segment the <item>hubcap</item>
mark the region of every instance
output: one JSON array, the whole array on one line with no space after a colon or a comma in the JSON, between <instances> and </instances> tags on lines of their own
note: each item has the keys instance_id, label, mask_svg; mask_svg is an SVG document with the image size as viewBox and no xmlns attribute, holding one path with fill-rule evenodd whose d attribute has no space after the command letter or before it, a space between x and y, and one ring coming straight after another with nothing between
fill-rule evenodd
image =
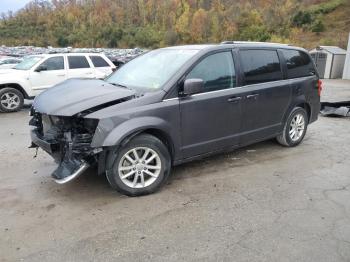
<instances>
[{"instance_id":1,"label":"hubcap","mask_svg":"<svg viewBox=\"0 0 350 262\"><path fill-rule=\"evenodd\" d=\"M289 135L292 141L298 141L302 136L304 132L305 126L305 120L303 115L301 114L296 114L293 118L290 124L289 133Z\"/></svg>"},{"instance_id":2,"label":"hubcap","mask_svg":"<svg viewBox=\"0 0 350 262\"><path fill-rule=\"evenodd\" d=\"M20 99L18 95L14 93L10 92L6 93L5 93L1 96L0 101L1 104L5 109L12 110L18 107L20 103Z\"/></svg>"},{"instance_id":3,"label":"hubcap","mask_svg":"<svg viewBox=\"0 0 350 262\"><path fill-rule=\"evenodd\" d=\"M129 187L134 188L143 188L148 186L155 182L159 175L161 170L161 161L159 156L157 152L150 148L146 147L137 147L130 150L122 156L118 166L118 172L119 176L123 183Z\"/></svg>"}]
</instances>

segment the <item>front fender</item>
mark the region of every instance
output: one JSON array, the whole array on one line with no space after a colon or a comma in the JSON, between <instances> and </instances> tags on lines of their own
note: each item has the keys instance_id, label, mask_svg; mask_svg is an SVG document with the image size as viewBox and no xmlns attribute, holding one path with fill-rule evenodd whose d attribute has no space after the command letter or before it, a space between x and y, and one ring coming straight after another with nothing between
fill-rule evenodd
<instances>
[{"instance_id":1,"label":"front fender","mask_svg":"<svg viewBox=\"0 0 350 262\"><path fill-rule=\"evenodd\" d=\"M162 119L157 117L143 117L139 117L128 120L120 124L113 128L109 120L101 120L99 126L98 126L93 140L91 145L94 147L99 147L101 146L106 147L118 145L127 137L134 133L136 133L148 129L157 129L167 134L171 133L170 131L171 127L169 123Z\"/></svg>"},{"instance_id":2,"label":"front fender","mask_svg":"<svg viewBox=\"0 0 350 262\"><path fill-rule=\"evenodd\" d=\"M0 79L0 86L13 85L20 86L25 93L24 95L28 97L34 96L34 95L30 86L29 82L25 80L23 81L16 79L8 78L10 79Z\"/></svg>"}]
</instances>

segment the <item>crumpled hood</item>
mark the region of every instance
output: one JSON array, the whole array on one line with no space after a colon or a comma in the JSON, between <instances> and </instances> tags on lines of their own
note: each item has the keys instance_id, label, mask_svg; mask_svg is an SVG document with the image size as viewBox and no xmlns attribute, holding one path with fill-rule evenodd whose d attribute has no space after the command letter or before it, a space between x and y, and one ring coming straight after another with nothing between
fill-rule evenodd
<instances>
[{"instance_id":1,"label":"crumpled hood","mask_svg":"<svg viewBox=\"0 0 350 262\"><path fill-rule=\"evenodd\" d=\"M33 105L34 109L39 112L50 115L65 116L71 116L83 111L111 102L129 98L135 95L134 91L112 85L101 80L91 79L69 79L45 91L35 98Z\"/></svg>"}]
</instances>

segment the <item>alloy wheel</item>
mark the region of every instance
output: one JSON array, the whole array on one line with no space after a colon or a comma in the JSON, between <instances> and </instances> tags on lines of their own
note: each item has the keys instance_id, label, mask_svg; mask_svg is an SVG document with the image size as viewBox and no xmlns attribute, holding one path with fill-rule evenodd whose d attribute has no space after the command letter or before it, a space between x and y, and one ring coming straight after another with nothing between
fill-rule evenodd
<instances>
[{"instance_id":1,"label":"alloy wheel","mask_svg":"<svg viewBox=\"0 0 350 262\"><path fill-rule=\"evenodd\" d=\"M289 131L289 135L291 140L294 141L294 142L299 140L303 135L305 128L305 119L303 115L301 114L296 114L293 118L290 124Z\"/></svg>"},{"instance_id":2,"label":"alloy wheel","mask_svg":"<svg viewBox=\"0 0 350 262\"><path fill-rule=\"evenodd\" d=\"M143 188L149 186L154 183L157 179L160 173L161 169L161 161L160 157L156 151L150 148L146 147L137 147L130 150L123 155L120 160L118 167L118 173L120 178L123 183L129 187L134 188Z\"/></svg>"},{"instance_id":3,"label":"alloy wheel","mask_svg":"<svg viewBox=\"0 0 350 262\"><path fill-rule=\"evenodd\" d=\"M0 102L3 107L4 108L8 110L12 110L16 108L20 105L20 99L18 95L14 93L10 92L7 92L2 95L0 99Z\"/></svg>"}]
</instances>

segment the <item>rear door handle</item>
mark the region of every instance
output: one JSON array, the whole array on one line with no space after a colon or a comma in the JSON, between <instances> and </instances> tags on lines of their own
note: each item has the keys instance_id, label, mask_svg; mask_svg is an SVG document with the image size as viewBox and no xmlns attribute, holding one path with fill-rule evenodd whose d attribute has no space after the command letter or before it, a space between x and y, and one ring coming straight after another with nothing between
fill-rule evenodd
<instances>
[{"instance_id":1,"label":"rear door handle","mask_svg":"<svg viewBox=\"0 0 350 262\"><path fill-rule=\"evenodd\" d=\"M229 102L237 102L241 100L243 98L239 97L232 97L227 100Z\"/></svg>"},{"instance_id":2,"label":"rear door handle","mask_svg":"<svg viewBox=\"0 0 350 262\"><path fill-rule=\"evenodd\" d=\"M56 76L65 76L65 74L59 74Z\"/></svg>"},{"instance_id":3,"label":"rear door handle","mask_svg":"<svg viewBox=\"0 0 350 262\"><path fill-rule=\"evenodd\" d=\"M254 99L252 98L256 99L259 95L260 94L250 94L252 95L247 95L246 98L249 99Z\"/></svg>"}]
</instances>

